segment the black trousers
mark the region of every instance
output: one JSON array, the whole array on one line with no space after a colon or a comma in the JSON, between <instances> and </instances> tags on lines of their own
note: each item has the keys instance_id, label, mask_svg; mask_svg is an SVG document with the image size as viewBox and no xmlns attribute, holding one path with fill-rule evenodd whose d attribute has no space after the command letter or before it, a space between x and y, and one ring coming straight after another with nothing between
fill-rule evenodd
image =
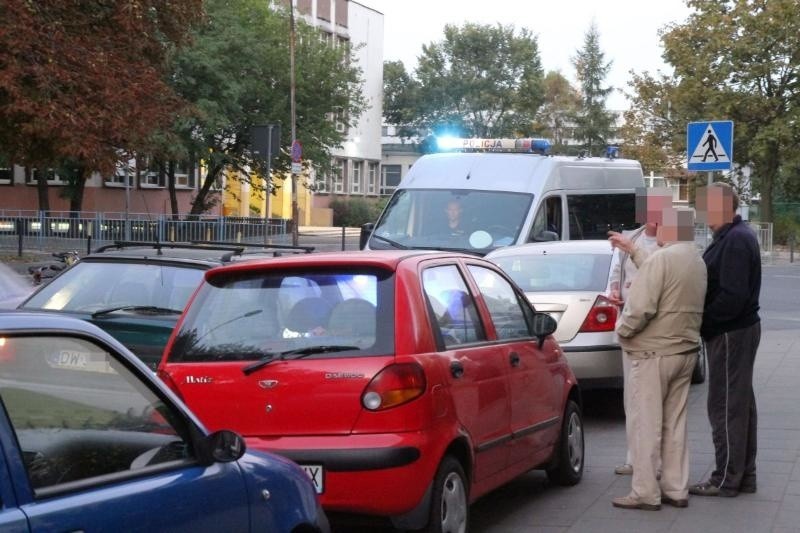
<instances>
[{"instance_id":1,"label":"black trousers","mask_svg":"<svg viewBox=\"0 0 800 533\"><path fill-rule=\"evenodd\" d=\"M715 450L716 466L709 480L716 486L738 492L741 487L755 487L756 481L757 423L757 411L752 381L755 357L759 345L761 329L759 322L751 326L705 339L708 365L708 413Z\"/></svg>"}]
</instances>

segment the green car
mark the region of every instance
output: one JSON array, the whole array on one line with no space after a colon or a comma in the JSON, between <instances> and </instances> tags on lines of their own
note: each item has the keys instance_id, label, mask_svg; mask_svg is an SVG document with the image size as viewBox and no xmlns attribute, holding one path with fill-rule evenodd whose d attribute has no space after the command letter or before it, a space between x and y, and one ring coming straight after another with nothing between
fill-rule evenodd
<instances>
[{"instance_id":1,"label":"green car","mask_svg":"<svg viewBox=\"0 0 800 533\"><path fill-rule=\"evenodd\" d=\"M310 252L312 247L253 247L237 244L129 243L118 242L101 248L86 256L41 287L19 305L19 309L55 311L84 319L105 330L128 348L153 370L157 368L164 347L183 309L208 269L233 261L284 253ZM65 353L58 364L71 368L79 368L84 362Z\"/></svg>"}]
</instances>

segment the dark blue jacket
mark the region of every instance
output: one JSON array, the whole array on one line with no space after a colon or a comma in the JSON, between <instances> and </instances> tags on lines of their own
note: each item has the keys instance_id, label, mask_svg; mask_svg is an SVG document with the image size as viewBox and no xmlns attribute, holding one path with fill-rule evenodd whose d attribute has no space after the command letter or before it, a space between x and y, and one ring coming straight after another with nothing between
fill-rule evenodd
<instances>
[{"instance_id":1,"label":"dark blue jacket","mask_svg":"<svg viewBox=\"0 0 800 533\"><path fill-rule=\"evenodd\" d=\"M761 319L758 314L761 279L761 262L759 245L755 234L742 220L737 214L732 222L721 227L714 234L712 242L702 255L707 267L708 282L701 333L703 338L709 338L727 332L747 327L756 323Z\"/></svg>"}]
</instances>

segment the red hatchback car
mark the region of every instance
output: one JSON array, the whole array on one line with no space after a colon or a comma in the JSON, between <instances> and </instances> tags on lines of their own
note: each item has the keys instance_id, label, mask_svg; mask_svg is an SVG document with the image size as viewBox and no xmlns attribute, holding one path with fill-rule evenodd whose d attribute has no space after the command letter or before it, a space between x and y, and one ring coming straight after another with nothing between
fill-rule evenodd
<instances>
[{"instance_id":1,"label":"red hatchback car","mask_svg":"<svg viewBox=\"0 0 800 533\"><path fill-rule=\"evenodd\" d=\"M552 334L557 325L550 316L535 311L522 293L498 267L480 258L459 254L404 250L321 254L249 262L211 269L179 321L166 349L158 372L212 431L225 426L243 434L249 447L274 452L293 459L308 472L327 511L389 516L397 528L437 531L467 531L469 502L530 469L541 468L558 484L575 485L582 477L584 452L580 393L574 376Z\"/></svg>"}]
</instances>

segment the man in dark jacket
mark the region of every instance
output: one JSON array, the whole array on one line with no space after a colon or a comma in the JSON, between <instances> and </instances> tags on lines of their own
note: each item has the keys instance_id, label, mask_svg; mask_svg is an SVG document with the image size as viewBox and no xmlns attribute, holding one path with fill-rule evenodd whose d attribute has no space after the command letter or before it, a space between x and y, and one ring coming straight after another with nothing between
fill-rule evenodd
<instances>
[{"instance_id":1,"label":"man in dark jacket","mask_svg":"<svg viewBox=\"0 0 800 533\"><path fill-rule=\"evenodd\" d=\"M701 333L705 342L709 372L708 397L708 411L715 451L716 467L707 481L689 487L690 495L735 497L741 492L756 492L756 472L757 414L752 382L755 356L760 340L759 296L761 283L761 267L759 246L755 234L736 213L738 198L734 190L725 183L713 183L708 187L697 191L697 203L699 215L705 218L713 233L713 239L703 256L707 268L708 282Z\"/></svg>"}]
</instances>

